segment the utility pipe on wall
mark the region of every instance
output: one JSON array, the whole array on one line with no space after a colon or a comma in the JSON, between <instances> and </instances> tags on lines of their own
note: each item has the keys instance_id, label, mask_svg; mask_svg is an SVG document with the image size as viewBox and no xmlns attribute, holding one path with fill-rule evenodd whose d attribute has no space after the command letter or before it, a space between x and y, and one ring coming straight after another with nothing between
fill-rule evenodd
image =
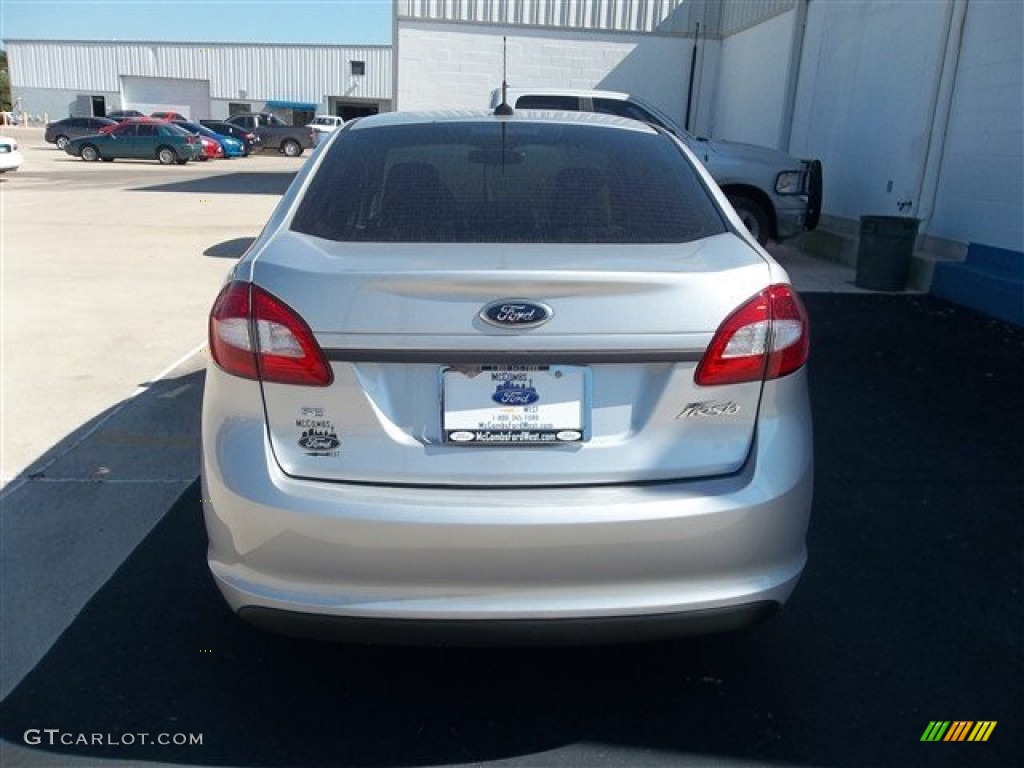
<instances>
[{"instance_id":1,"label":"utility pipe on wall","mask_svg":"<svg viewBox=\"0 0 1024 768\"><path fill-rule=\"evenodd\" d=\"M700 33L700 23L697 22L693 46L691 56L688 90L684 127L687 132L691 132L691 111L694 93L694 83L696 71L698 42Z\"/></svg>"},{"instance_id":2,"label":"utility pipe on wall","mask_svg":"<svg viewBox=\"0 0 1024 768\"><path fill-rule=\"evenodd\" d=\"M969 4L969 0L949 0L946 24L945 46L936 77L937 83L932 106L927 149L918 185L916 215L922 222L921 231L926 232L928 223L933 213L944 157L944 153L963 42L963 36Z\"/></svg>"},{"instance_id":3,"label":"utility pipe on wall","mask_svg":"<svg viewBox=\"0 0 1024 768\"><path fill-rule=\"evenodd\" d=\"M793 43L790 54L787 85L778 142L778 147L784 151L791 152L792 132L802 59L805 38L809 0L800 0L796 7L796 15L794 23Z\"/></svg>"}]
</instances>

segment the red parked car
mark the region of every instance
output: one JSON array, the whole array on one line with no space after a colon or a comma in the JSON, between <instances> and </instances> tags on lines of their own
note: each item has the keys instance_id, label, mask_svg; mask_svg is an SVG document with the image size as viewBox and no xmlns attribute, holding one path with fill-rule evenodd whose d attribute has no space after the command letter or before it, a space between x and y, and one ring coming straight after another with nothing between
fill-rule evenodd
<instances>
[{"instance_id":1,"label":"red parked car","mask_svg":"<svg viewBox=\"0 0 1024 768\"><path fill-rule=\"evenodd\" d=\"M213 139L199 134L195 134L201 141L203 148L203 153L198 159L202 161L213 159L224 158L224 152L220 143Z\"/></svg>"},{"instance_id":2,"label":"red parked car","mask_svg":"<svg viewBox=\"0 0 1024 768\"><path fill-rule=\"evenodd\" d=\"M148 123L165 124L169 122L165 120L148 117L142 116L144 117L137 117L129 118L113 124L102 127L98 132L102 134L107 134L121 125L137 123Z\"/></svg>"}]
</instances>

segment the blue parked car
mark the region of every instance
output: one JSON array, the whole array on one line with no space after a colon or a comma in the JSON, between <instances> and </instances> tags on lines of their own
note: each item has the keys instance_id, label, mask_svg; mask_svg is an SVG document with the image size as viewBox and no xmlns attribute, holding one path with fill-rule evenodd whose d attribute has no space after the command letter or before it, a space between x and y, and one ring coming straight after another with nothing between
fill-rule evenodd
<instances>
[{"instance_id":1,"label":"blue parked car","mask_svg":"<svg viewBox=\"0 0 1024 768\"><path fill-rule=\"evenodd\" d=\"M180 126L190 132L205 136L218 142L224 150L224 158L241 157L246 155L244 142L236 138L217 133L207 127L195 122L176 121L175 124Z\"/></svg>"}]
</instances>

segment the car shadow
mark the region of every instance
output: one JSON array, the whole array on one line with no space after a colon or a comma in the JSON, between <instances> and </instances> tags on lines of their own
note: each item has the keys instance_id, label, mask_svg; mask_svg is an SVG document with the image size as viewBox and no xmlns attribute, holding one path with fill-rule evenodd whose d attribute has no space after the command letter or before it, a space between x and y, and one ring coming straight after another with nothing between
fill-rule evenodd
<instances>
[{"instance_id":1,"label":"car shadow","mask_svg":"<svg viewBox=\"0 0 1024 768\"><path fill-rule=\"evenodd\" d=\"M503 765L709 765L734 761L817 766L1016 765L1022 748L1020 727L1022 603L1020 589L1019 440L1024 424L1018 398L1023 331L920 296L806 295L815 337L811 376L817 447L817 486L806 573L787 607L766 625L736 634L648 644L566 648L485 649L373 647L287 639L250 628L230 613L208 574L200 486L194 483L85 607L45 656L0 706L0 736L21 746L29 729L56 728L67 734L104 734L101 743L37 743L33 748L61 756L222 766L423 766L504 759ZM921 744L929 720L992 719L1000 723L987 744ZM200 744L155 744L160 734L201 738ZM955 407L979 399L987 409Z\"/></svg>"},{"instance_id":2,"label":"car shadow","mask_svg":"<svg viewBox=\"0 0 1024 768\"><path fill-rule=\"evenodd\" d=\"M251 237L242 237L218 243L206 249L203 253L204 256L215 258L239 259L257 238Z\"/></svg>"},{"instance_id":3,"label":"car shadow","mask_svg":"<svg viewBox=\"0 0 1024 768\"><path fill-rule=\"evenodd\" d=\"M131 191L150 192L170 192L212 194L254 194L279 196L284 194L297 172L234 172L232 173L211 175L185 181L135 187Z\"/></svg>"},{"instance_id":4,"label":"car shadow","mask_svg":"<svg viewBox=\"0 0 1024 768\"><path fill-rule=\"evenodd\" d=\"M149 471L148 454L154 452L163 444L182 443L191 454L195 454L199 444L199 410L205 372L201 369L181 375L152 381L138 382L139 392L107 408L67 434L30 463L0 491L0 499L5 499L11 488L19 480L45 479L68 468L75 470L75 455L88 453L90 462L121 466L127 474ZM148 448L137 440L126 453L115 458L103 454L107 446L115 444L105 437L102 429L113 428L122 435L130 431L145 431L153 428L158 423L161 434ZM196 457L192 455L187 472L195 474L200 466ZM185 392L190 393L187 401L180 397ZM116 473L110 479L117 480L120 474Z\"/></svg>"}]
</instances>

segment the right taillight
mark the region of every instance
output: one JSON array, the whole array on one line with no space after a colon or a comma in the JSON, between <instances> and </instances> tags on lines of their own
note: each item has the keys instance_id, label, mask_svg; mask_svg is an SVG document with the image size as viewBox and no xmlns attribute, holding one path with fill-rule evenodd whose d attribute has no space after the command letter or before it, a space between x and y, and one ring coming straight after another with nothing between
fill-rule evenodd
<instances>
[{"instance_id":1,"label":"right taillight","mask_svg":"<svg viewBox=\"0 0 1024 768\"><path fill-rule=\"evenodd\" d=\"M695 381L700 386L712 386L778 378L797 370L806 363L809 351L808 321L806 311L798 296L788 284L775 284L761 291L728 316L716 332L695 373Z\"/></svg>"},{"instance_id":2,"label":"right taillight","mask_svg":"<svg viewBox=\"0 0 1024 768\"><path fill-rule=\"evenodd\" d=\"M211 355L215 363L229 374L271 382L309 386L328 386L333 380L333 372L311 330L301 317L283 302L257 286L242 282L231 282L218 295L211 312L209 322L209 338Z\"/></svg>"}]
</instances>

